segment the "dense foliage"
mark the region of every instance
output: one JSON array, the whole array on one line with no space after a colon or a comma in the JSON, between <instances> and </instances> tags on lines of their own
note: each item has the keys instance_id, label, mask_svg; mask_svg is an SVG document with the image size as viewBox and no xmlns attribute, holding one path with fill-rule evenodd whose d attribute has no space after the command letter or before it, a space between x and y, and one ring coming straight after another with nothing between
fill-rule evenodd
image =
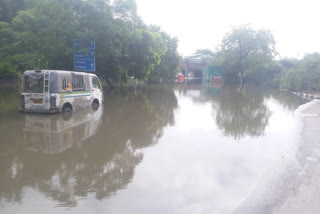
<instances>
[{"instance_id":1,"label":"dense foliage","mask_svg":"<svg viewBox=\"0 0 320 214\"><path fill-rule=\"evenodd\" d=\"M1 13L0 20L0 79L5 80L18 77L26 69L54 69L73 70L73 42L75 38L82 39L96 38L96 72L109 83L114 82L124 82L133 77L140 80L151 80L158 81L174 75L180 59L176 50L178 41L156 27L145 25L137 14L136 4L135 0L117 0L113 1L97 0L13 0L0 2L0 11L6 10L8 13Z\"/></svg>"},{"instance_id":2,"label":"dense foliage","mask_svg":"<svg viewBox=\"0 0 320 214\"><path fill-rule=\"evenodd\" d=\"M290 59L279 61L286 66L282 74L282 79L280 83L282 88L285 88L291 90L305 91L309 91L320 90L320 53L309 54L305 55L303 59L299 60Z\"/></svg>"},{"instance_id":3,"label":"dense foliage","mask_svg":"<svg viewBox=\"0 0 320 214\"><path fill-rule=\"evenodd\" d=\"M306 54L303 59L274 59L277 54L275 47L275 41L270 31L266 30L256 30L248 25L237 27L230 32L226 34L216 52L210 64L215 65L221 65L223 68L223 72L225 83L238 84L242 85L245 82L253 84L265 85L278 88L282 88L292 90L320 90L320 53Z\"/></svg>"},{"instance_id":4,"label":"dense foliage","mask_svg":"<svg viewBox=\"0 0 320 214\"><path fill-rule=\"evenodd\" d=\"M267 65L271 63L276 53L275 48L275 41L270 31L266 30L253 30L250 26L246 25L233 29L232 32L225 35L219 48L217 54L212 63L213 64L219 64L223 66L225 79L228 82L236 83L237 82L243 83L245 79L249 79L254 77L257 71L260 73L266 72Z\"/></svg>"}]
</instances>

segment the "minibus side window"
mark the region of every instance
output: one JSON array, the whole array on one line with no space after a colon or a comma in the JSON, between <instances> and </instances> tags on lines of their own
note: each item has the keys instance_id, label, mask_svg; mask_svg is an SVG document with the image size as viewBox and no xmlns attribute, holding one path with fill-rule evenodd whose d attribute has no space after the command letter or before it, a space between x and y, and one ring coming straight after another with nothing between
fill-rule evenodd
<instances>
[{"instance_id":1,"label":"minibus side window","mask_svg":"<svg viewBox=\"0 0 320 214\"><path fill-rule=\"evenodd\" d=\"M64 76L62 80L62 91L68 91L72 90L72 88L71 81L69 76Z\"/></svg>"},{"instance_id":2,"label":"minibus side window","mask_svg":"<svg viewBox=\"0 0 320 214\"><path fill-rule=\"evenodd\" d=\"M96 77L92 77L92 84L94 89L101 89L101 86L97 78Z\"/></svg>"},{"instance_id":3,"label":"minibus side window","mask_svg":"<svg viewBox=\"0 0 320 214\"><path fill-rule=\"evenodd\" d=\"M83 91L85 90L83 78L83 75L72 74L72 83L73 91Z\"/></svg>"}]
</instances>

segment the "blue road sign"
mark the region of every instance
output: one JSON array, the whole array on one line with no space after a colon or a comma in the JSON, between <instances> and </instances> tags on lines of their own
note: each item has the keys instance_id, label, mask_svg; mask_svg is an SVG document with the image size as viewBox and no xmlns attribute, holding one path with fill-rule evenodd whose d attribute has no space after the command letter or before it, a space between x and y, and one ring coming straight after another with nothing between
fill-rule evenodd
<instances>
[{"instance_id":1,"label":"blue road sign","mask_svg":"<svg viewBox=\"0 0 320 214\"><path fill-rule=\"evenodd\" d=\"M84 71L93 72L95 71L95 67L94 60L87 60L75 59L74 68L75 71Z\"/></svg>"},{"instance_id":2,"label":"blue road sign","mask_svg":"<svg viewBox=\"0 0 320 214\"><path fill-rule=\"evenodd\" d=\"M79 39L74 39L74 47L81 47L91 49L95 49L95 40L93 39L88 40L84 41L78 40Z\"/></svg>"},{"instance_id":3,"label":"blue road sign","mask_svg":"<svg viewBox=\"0 0 320 214\"><path fill-rule=\"evenodd\" d=\"M82 52L77 50L75 50L74 57L76 59L92 60L94 60L95 56L94 52L94 48L93 50L87 50Z\"/></svg>"},{"instance_id":4,"label":"blue road sign","mask_svg":"<svg viewBox=\"0 0 320 214\"><path fill-rule=\"evenodd\" d=\"M82 41L75 39L74 42L74 70L76 71L80 71L95 72L95 40L93 39L88 40L90 41Z\"/></svg>"}]
</instances>

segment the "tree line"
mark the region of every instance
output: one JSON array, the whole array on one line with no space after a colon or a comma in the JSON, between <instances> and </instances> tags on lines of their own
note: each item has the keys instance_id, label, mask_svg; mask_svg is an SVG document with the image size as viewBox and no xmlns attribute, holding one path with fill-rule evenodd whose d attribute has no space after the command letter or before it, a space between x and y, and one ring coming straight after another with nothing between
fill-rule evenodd
<instances>
[{"instance_id":1,"label":"tree line","mask_svg":"<svg viewBox=\"0 0 320 214\"><path fill-rule=\"evenodd\" d=\"M22 72L29 69L48 69L73 70L73 39L87 40L95 37L96 47L95 51L96 61L96 73L110 85L116 82L127 82L131 78L153 82L154 81L173 79L180 62L180 57L177 51L178 39L169 35L158 27L146 25L137 14L137 8L135 0L9 0L2 0L0 4L0 80L9 80L19 78Z\"/></svg>"},{"instance_id":2,"label":"tree line","mask_svg":"<svg viewBox=\"0 0 320 214\"><path fill-rule=\"evenodd\" d=\"M135 0L2 0L0 4L0 81L6 81L20 78L22 72L29 69L48 69L73 70L73 39L87 40L95 37L96 45L96 70L98 75L110 85L117 82L127 82L129 78L133 78L150 82L172 80L177 71L180 61L180 57L177 51L178 39L161 30L158 26L147 26L137 14L137 8ZM222 66L225 83L236 84L252 83L284 88L292 90L320 90L320 53L307 54L301 59L280 59L275 47L276 43L271 31L263 29L254 29L249 25L236 27L225 35L222 41L214 52L207 49L199 50L191 57L186 57L185 60L195 57L214 65Z\"/></svg>"},{"instance_id":3,"label":"tree line","mask_svg":"<svg viewBox=\"0 0 320 214\"><path fill-rule=\"evenodd\" d=\"M193 56L182 59L187 61L193 58L202 59L202 61L214 66L217 65L223 67L223 76L226 84L238 84L242 86L244 83L268 86L275 88L282 88L290 90L303 91L311 91L320 90L320 53L314 53L306 54L302 59L288 58L280 58L276 50L276 43L272 33L268 30L264 29L254 29L249 25L234 27L230 32L226 34L214 52L207 49L197 50Z\"/></svg>"}]
</instances>

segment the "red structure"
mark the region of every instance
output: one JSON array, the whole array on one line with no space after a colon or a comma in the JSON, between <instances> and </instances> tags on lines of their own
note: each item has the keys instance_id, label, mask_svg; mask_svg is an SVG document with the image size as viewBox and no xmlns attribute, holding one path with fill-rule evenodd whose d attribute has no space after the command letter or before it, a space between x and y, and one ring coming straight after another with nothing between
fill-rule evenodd
<instances>
[{"instance_id":1,"label":"red structure","mask_svg":"<svg viewBox=\"0 0 320 214\"><path fill-rule=\"evenodd\" d=\"M177 80L179 83L183 83L184 81L184 75L182 74L178 74Z\"/></svg>"}]
</instances>

